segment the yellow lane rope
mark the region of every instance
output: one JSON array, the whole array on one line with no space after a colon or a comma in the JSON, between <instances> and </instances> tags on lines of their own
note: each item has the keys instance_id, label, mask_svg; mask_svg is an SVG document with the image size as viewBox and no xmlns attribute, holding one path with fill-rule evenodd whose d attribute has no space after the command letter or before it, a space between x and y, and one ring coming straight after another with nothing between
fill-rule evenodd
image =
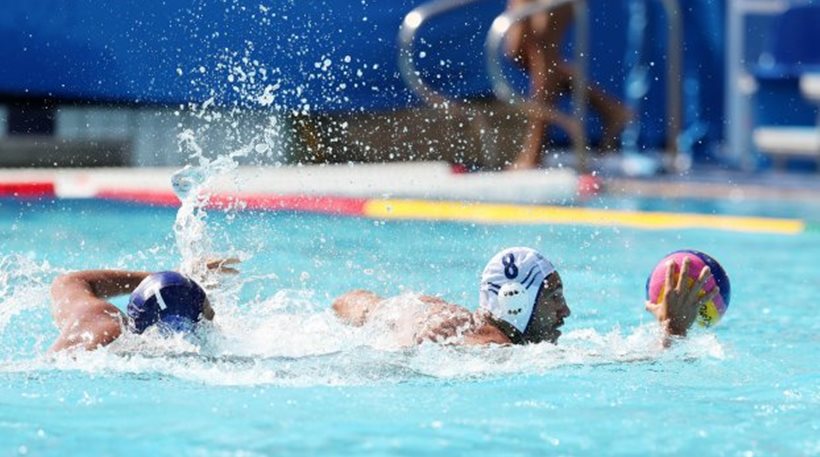
<instances>
[{"instance_id":1,"label":"yellow lane rope","mask_svg":"<svg viewBox=\"0 0 820 457\"><path fill-rule=\"evenodd\" d=\"M378 219L438 220L486 223L513 224L569 224L629 227L643 229L689 229L696 228L743 232L783 234L800 234L807 228L803 220L716 215L658 212L645 212L569 207L516 205L414 200L374 199L366 202L364 209L364 216Z\"/></svg>"}]
</instances>

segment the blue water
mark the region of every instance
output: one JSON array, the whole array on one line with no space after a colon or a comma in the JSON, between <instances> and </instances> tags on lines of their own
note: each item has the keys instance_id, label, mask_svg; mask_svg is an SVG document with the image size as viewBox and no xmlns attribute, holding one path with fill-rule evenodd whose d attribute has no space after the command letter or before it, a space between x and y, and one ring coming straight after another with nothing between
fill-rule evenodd
<instances>
[{"instance_id":1,"label":"blue water","mask_svg":"<svg viewBox=\"0 0 820 457\"><path fill-rule=\"evenodd\" d=\"M44 355L57 333L49 315L48 284L61 271L90 268L175 269L181 258L172 232L175 210L91 201L25 202L0 199L0 455L466 455L820 455L820 304L820 234L768 235L699 230L656 231L576 226L518 226L379 221L300 214L210 212L206 221L214 255L243 257L241 276L225 281L216 300L216 325L194 338L165 340L157 336L127 336L98 352L53 358ZM369 288L385 295L401 295L395 305L414 307L414 293L435 293L473 309L477 303L477 277L490 255L508 245L529 245L543 251L560 269L572 314L557 345L544 344L524 347L463 348L428 345L400 348L379 325L354 330L337 322L328 309L333 297L352 288ZM717 328L698 331L666 351L659 347L655 325L643 309L644 280L656 261L668 252L682 247L699 248L719 259L731 276L733 297L728 313Z\"/></svg>"}]
</instances>

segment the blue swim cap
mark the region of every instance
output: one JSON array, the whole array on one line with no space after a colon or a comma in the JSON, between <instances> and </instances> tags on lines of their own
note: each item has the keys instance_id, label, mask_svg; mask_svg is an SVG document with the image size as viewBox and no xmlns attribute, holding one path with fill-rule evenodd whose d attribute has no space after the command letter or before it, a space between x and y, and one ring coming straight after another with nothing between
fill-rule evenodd
<instances>
[{"instance_id":1,"label":"blue swim cap","mask_svg":"<svg viewBox=\"0 0 820 457\"><path fill-rule=\"evenodd\" d=\"M149 327L159 323L163 328L176 332L189 332L202 317L206 295L203 289L192 280L179 273L171 271L152 273L142 281L132 293L127 308L127 314L129 318L129 328L136 333L142 333Z\"/></svg>"}]
</instances>

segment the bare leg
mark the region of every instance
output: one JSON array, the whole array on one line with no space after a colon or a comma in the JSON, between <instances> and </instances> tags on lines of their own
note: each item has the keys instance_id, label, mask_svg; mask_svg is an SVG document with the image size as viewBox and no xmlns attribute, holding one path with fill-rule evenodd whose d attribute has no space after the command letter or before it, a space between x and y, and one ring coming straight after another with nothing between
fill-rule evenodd
<instances>
[{"instance_id":1,"label":"bare leg","mask_svg":"<svg viewBox=\"0 0 820 457\"><path fill-rule=\"evenodd\" d=\"M554 104L561 91L564 77L561 73L559 44L566 28L572 20L572 7L566 4L549 14L537 14L527 21L526 28L521 31L519 39L520 59L530 76L532 99L554 110ZM544 144L544 131L548 122L541 116L531 113L528 117L527 135L521 152L510 167L512 169L528 169L537 168L541 163Z\"/></svg>"},{"instance_id":2,"label":"bare leg","mask_svg":"<svg viewBox=\"0 0 820 457\"><path fill-rule=\"evenodd\" d=\"M595 85L589 85L585 87L587 100L594 110L601 116L602 124L602 130L601 149L607 151L616 149L618 145L621 133L633 117L632 113L616 98L608 95ZM573 86L572 71L569 66L564 65L560 67L559 72L564 90L571 91Z\"/></svg>"},{"instance_id":3,"label":"bare leg","mask_svg":"<svg viewBox=\"0 0 820 457\"><path fill-rule=\"evenodd\" d=\"M588 87L588 95L590 103L596 111L600 114L603 124L602 128L601 149L605 151L610 151L618 149L620 142L621 133L631 121L633 117L633 113L617 99L606 94L596 87Z\"/></svg>"},{"instance_id":4,"label":"bare leg","mask_svg":"<svg viewBox=\"0 0 820 457\"><path fill-rule=\"evenodd\" d=\"M562 92L572 90L572 73L569 67L563 63L560 48L566 30L573 20L573 10L571 4L566 4L547 14L536 14L529 19L512 27L509 37L507 51L520 64L526 68L531 80L531 98L545 106L553 107L557 98ZM587 100L594 110L600 114L603 123L601 146L603 150L612 150L618 146L620 134L632 118L632 113L615 98L608 95L593 85L585 87ZM541 163L544 144L544 133L547 123L541 116L531 114L528 118L528 128L522 151L509 168L514 169L529 169L538 167ZM510 0L509 7L527 3L531 0Z\"/></svg>"},{"instance_id":5,"label":"bare leg","mask_svg":"<svg viewBox=\"0 0 820 457\"><path fill-rule=\"evenodd\" d=\"M528 117L528 126L523 149L512 164L510 169L532 169L540 166L544 132L548 122L536 113L531 113ZM536 99L544 101L547 97L549 81L547 75L547 65L546 61L537 49L527 49L528 56L527 65L529 71L531 83L531 92ZM531 44L527 48L532 48Z\"/></svg>"}]
</instances>

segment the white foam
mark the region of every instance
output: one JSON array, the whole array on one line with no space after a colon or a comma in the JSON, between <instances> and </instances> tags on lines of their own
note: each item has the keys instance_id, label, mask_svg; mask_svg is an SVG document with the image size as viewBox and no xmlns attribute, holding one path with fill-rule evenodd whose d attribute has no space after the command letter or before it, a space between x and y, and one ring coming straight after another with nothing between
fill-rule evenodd
<instances>
[{"instance_id":1,"label":"white foam","mask_svg":"<svg viewBox=\"0 0 820 457\"><path fill-rule=\"evenodd\" d=\"M12 254L0 258L0 333L5 332L12 318L25 311L41 307L49 292L49 283L46 277L53 271L48 262L39 262L32 256Z\"/></svg>"},{"instance_id":2,"label":"white foam","mask_svg":"<svg viewBox=\"0 0 820 457\"><path fill-rule=\"evenodd\" d=\"M352 385L416 381L430 379L462 379L547 373L562 367L625 364L725 357L724 349L712 334L702 332L663 350L656 325L645 325L624 333L618 327L604 334L588 327L568 331L556 345L466 347L428 343L418 346L397 326L404 319L413 320L425 314L425 304L409 293L388 301L382 312L374 314L373 322L361 327L348 326L337 319L328 305L309 290L283 290L257 301L240 303L234 298L215 301L217 316L214 325L205 325L193 335L167 338L153 331L138 335L127 333L108 347L92 352L77 351L48 356L44 351L57 335L48 312L47 286L57 272L45 263L19 256L0 258L0 340L14 348L4 350L5 360L0 362L0 373L21 373L58 370L77 371L94 375L166 377L210 385L275 386ZM41 333L41 341L28 338L32 331Z\"/></svg>"}]
</instances>

